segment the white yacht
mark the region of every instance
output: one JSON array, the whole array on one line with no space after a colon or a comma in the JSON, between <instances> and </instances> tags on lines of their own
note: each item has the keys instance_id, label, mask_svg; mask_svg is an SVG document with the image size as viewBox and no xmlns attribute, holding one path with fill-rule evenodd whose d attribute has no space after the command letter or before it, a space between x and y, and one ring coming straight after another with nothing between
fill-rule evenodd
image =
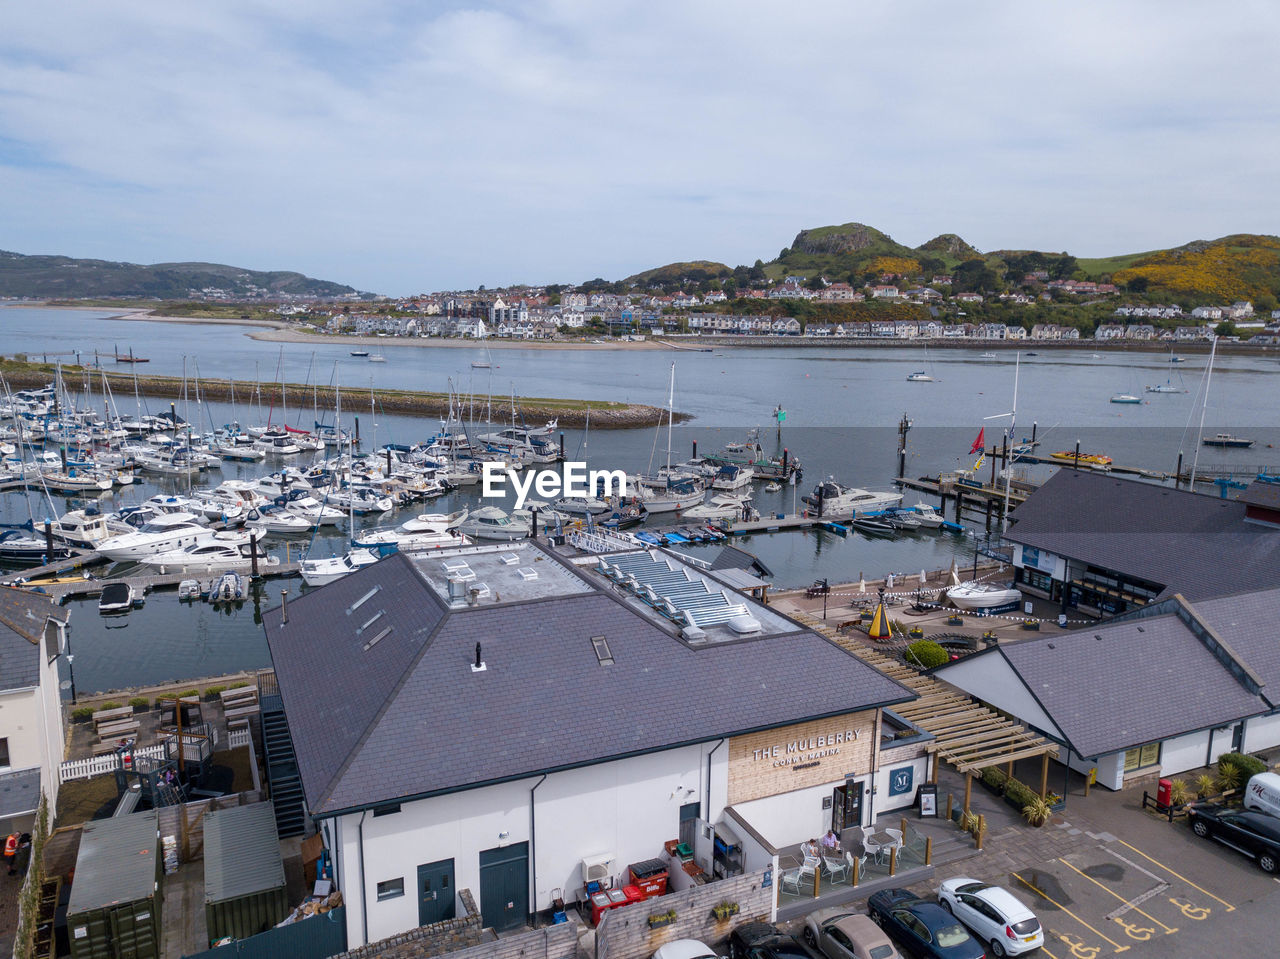
<instances>
[{"instance_id":1,"label":"white yacht","mask_svg":"<svg viewBox=\"0 0 1280 959\"><path fill-rule=\"evenodd\" d=\"M458 531L474 538L509 542L528 538L531 528L529 523L512 517L498 507L482 507L471 512L466 519L459 524Z\"/></svg>"},{"instance_id":2,"label":"white yacht","mask_svg":"<svg viewBox=\"0 0 1280 959\"><path fill-rule=\"evenodd\" d=\"M683 520L716 520L743 519L745 510L748 519L756 511L749 506L750 496L721 493L713 496L704 502L683 510L680 515Z\"/></svg>"},{"instance_id":3,"label":"white yacht","mask_svg":"<svg viewBox=\"0 0 1280 959\"><path fill-rule=\"evenodd\" d=\"M815 510L821 509L821 515L825 517L852 515L878 511L897 506L902 502L903 497L901 493L869 491L865 489L845 486L832 480L826 480L816 486L813 493L802 498L805 504Z\"/></svg>"},{"instance_id":4,"label":"white yacht","mask_svg":"<svg viewBox=\"0 0 1280 959\"><path fill-rule=\"evenodd\" d=\"M275 534L296 534L305 533L314 528L314 524L302 516L279 507L264 507L250 510L246 515L245 527Z\"/></svg>"},{"instance_id":5,"label":"white yacht","mask_svg":"<svg viewBox=\"0 0 1280 959\"><path fill-rule=\"evenodd\" d=\"M1022 602L1022 595L1020 591L1009 586L972 581L949 588L947 595L952 604L961 609L976 611L990 610L1013 606Z\"/></svg>"},{"instance_id":6,"label":"white yacht","mask_svg":"<svg viewBox=\"0 0 1280 959\"><path fill-rule=\"evenodd\" d=\"M136 531L113 537L99 544L97 551L106 558L119 562L128 561L139 561L154 554L182 548L212 539L214 531L201 523L198 517L190 513L178 512L157 515Z\"/></svg>"},{"instance_id":7,"label":"white yacht","mask_svg":"<svg viewBox=\"0 0 1280 959\"><path fill-rule=\"evenodd\" d=\"M361 568L376 563L380 557L374 552L367 549L353 549L344 556L319 559L307 559L300 562L300 573L306 585L313 587L327 584Z\"/></svg>"},{"instance_id":8,"label":"white yacht","mask_svg":"<svg viewBox=\"0 0 1280 959\"><path fill-rule=\"evenodd\" d=\"M360 534L357 539L357 546L395 544L401 552L414 552L440 548L470 545L471 541L456 529L468 518L468 511L464 509L450 514L420 514L392 529L375 529Z\"/></svg>"},{"instance_id":9,"label":"white yacht","mask_svg":"<svg viewBox=\"0 0 1280 959\"><path fill-rule=\"evenodd\" d=\"M223 531L215 534L213 538L178 550L166 551L140 560L143 564L153 567L162 567L170 571L181 571L248 570L252 568L255 545L259 569L280 565L279 557L267 555L260 542L253 542L258 538L241 531Z\"/></svg>"},{"instance_id":10,"label":"white yacht","mask_svg":"<svg viewBox=\"0 0 1280 959\"><path fill-rule=\"evenodd\" d=\"M942 515L936 511L932 505L920 502L913 507L920 525L927 528L940 528L945 521Z\"/></svg>"}]
</instances>

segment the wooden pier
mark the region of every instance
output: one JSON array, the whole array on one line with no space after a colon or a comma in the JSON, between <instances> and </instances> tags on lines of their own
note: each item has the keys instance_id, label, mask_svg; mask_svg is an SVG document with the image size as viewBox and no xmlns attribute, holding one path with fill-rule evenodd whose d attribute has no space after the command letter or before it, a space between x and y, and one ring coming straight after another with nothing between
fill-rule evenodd
<instances>
[{"instance_id":1,"label":"wooden pier","mask_svg":"<svg viewBox=\"0 0 1280 959\"><path fill-rule=\"evenodd\" d=\"M168 587L176 588L184 580L195 580L201 583L202 588L218 578L224 571L210 571L187 568L181 571L143 574L109 579L88 578L70 582L49 584L40 586L44 593L61 602L73 597L91 597L99 595L104 587L112 583L125 582L132 586L137 593L144 595L151 591ZM262 566L259 571L262 578L284 576L296 573L299 568L299 562L289 562L270 567ZM248 578L249 571L235 571Z\"/></svg>"}]
</instances>

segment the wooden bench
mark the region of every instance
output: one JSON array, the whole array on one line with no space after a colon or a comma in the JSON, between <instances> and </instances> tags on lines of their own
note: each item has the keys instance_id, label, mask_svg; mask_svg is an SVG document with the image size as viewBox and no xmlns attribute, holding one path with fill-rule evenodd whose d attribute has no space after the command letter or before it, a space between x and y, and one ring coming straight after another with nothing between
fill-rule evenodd
<instances>
[{"instance_id":1,"label":"wooden bench","mask_svg":"<svg viewBox=\"0 0 1280 959\"><path fill-rule=\"evenodd\" d=\"M115 739L105 740L91 746L93 756L101 756L113 753L119 744L119 739L129 737L120 737Z\"/></svg>"},{"instance_id":2,"label":"wooden bench","mask_svg":"<svg viewBox=\"0 0 1280 959\"><path fill-rule=\"evenodd\" d=\"M100 741L111 739L116 740L129 737L137 734L140 728L140 723L136 720L123 720L110 723L105 723L99 726L96 731Z\"/></svg>"},{"instance_id":3,"label":"wooden bench","mask_svg":"<svg viewBox=\"0 0 1280 959\"><path fill-rule=\"evenodd\" d=\"M256 703L241 706L225 710L225 719L230 720L259 714L259 705Z\"/></svg>"},{"instance_id":4,"label":"wooden bench","mask_svg":"<svg viewBox=\"0 0 1280 959\"><path fill-rule=\"evenodd\" d=\"M95 725L112 722L132 717L134 713L133 707L129 706L97 711L93 712L92 717Z\"/></svg>"},{"instance_id":5,"label":"wooden bench","mask_svg":"<svg viewBox=\"0 0 1280 959\"><path fill-rule=\"evenodd\" d=\"M224 707L233 707L257 702L257 689L252 686L225 690L220 693L220 698Z\"/></svg>"}]
</instances>

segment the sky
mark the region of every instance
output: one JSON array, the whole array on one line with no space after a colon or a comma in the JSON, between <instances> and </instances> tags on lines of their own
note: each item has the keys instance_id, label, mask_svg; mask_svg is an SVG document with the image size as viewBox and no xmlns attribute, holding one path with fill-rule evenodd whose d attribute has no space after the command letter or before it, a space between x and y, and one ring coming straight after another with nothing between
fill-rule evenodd
<instances>
[{"instance_id":1,"label":"sky","mask_svg":"<svg viewBox=\"0 0 1280 959\"><path fill-rule=\"evenodd\" d=\"M911 247L951 231L981 250L1026 248L1098 256L1160 248L1235 233L1279 233L1280 3L1124 2L831 2L532 0L517 3L294 0L287 4L230 0L207 3L71 1L4 4L0 12L0 249L141 262L204 260L257 269L288 269L386 294L621 277L668 262L706 258L734 265L773 258L803 228L857 220Z\"/></svg>"}]
</instances>

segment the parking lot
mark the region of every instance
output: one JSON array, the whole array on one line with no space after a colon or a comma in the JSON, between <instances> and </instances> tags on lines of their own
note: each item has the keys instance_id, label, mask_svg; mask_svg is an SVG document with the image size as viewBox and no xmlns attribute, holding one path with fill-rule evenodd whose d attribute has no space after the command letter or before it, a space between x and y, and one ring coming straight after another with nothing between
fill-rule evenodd
<instances>
[{"instance_id":1,"label":"parking lot","mask_svg":"<svg viewBox=\"0 0 1280 959\"><path fill-rule=\"evenodd\" d=\"M983 854L939 869L933 880L909 887L921 896L934 898L941 880L963 874L1006 888L1037 914L1045 930L1045 946L1036 955L1057 959L1091 959L1124 953L1127 959L1147 957L1248 957L1280 954L1280 878L1265 875L1253 861L1224 846L1194 836L1184 820L1171 823L1141 809L1141 788L1116 794L1095 791L1090 797L1072 797L1066 810L1040 829L1008 823L988 838ZM865 911L865 900L854 905Z\"/></svg>"}]
</instances>

